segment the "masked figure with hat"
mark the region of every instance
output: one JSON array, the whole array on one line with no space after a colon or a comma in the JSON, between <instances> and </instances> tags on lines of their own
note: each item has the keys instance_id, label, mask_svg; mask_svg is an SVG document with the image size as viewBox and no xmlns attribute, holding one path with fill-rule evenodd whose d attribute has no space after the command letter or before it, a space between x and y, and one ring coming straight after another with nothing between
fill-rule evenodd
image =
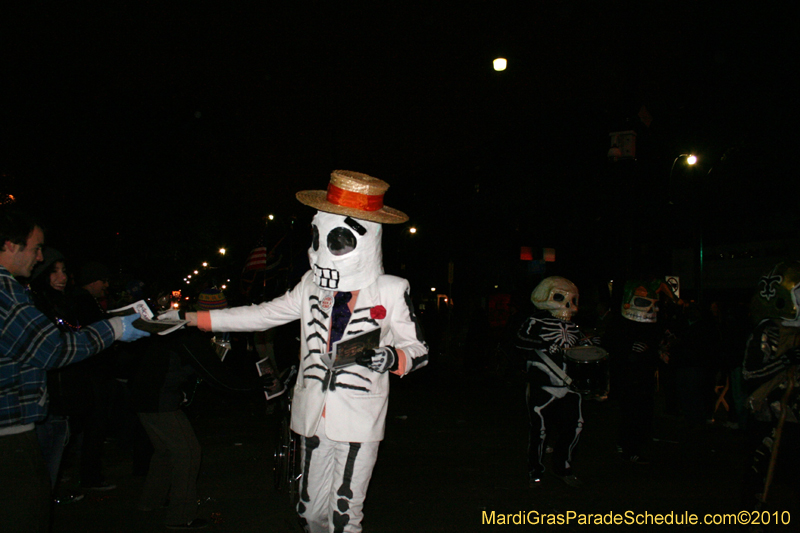
<instances>
[{"instance_id":1,"label":"masked figure with hat","mask_svg":"<svg viewBox=\"0 0 800 533\"><path fill-rule=\"evenodd\" d=\"M516 346L525 357L528 381L526 393L530 426L528 453L529 487L534 488L541 486L545 468L543 461L546 444L552 444L553 451L552 472L573 488L583 484L572 471L572 456L583 426L581 406L581 394L569 388L570 377L566 375L565 351L574 346L592 344L572 321L572 317L578 310L578 288L568 279L556 275L543 279L532 292L531 300L538 310L523 323L517 333ZM558 435L553 441L553 432Z\"/></svg>"},{"instance_id":2,"label":"masked figure with hat","mask_svg":"<svg viewBox=\"0 0 800 533\"><path fill-rule=\"evenodd\" d=\"M670 299L675 299L668 285L660 279L645 280L630 280L625 283L620 313L608 326L601 343L612 356L612 385L620 400L620 421L617 448L623 459L636 464L648 464L649 460L645 455L645 447L651 436L655 403L656 372L661 355L663 329L658 322L659 295L663 293Z\"/></svg>"},{"instance_id":3,"label":"masked figure with hat","mask_svg":"<svg viewBox=\"0 0 800 533\"><path fill-rule=\"evenodd\" d=\"M299 372L294 390L291 428L302 437L302 476L298 514L305 531L313 532L361 532L362 508L380 442L383 438L388 402L390 372L403 376L426 365L428 350L412 304L408 280L383 273L381 242L383 224L404 223L408 218L404 213L383 205L384 192L390 187L386 182L364 174L347 171L333 171L327 191L303 191L296 194L299 201L318 210L312 221L312 243L308 253L311 267L294 289L271 301L255 305L185 315L190 324L211 331L261 331L300 319L302 328ZM356 354L356 364L341 367L333 362L332 348L337 341L348 342L372 331L379 342Z\"/></svg>"},{"instance_id":4,"label":"masked figure with hat","mask_svg":"<svg viewBox=\"0 0 800 533\"><path fill-rule=\"evenodd\" d=\"M782 474L786 474L787 466L795 466L790 479L796 479L798 450L800 452L800 394L800 373L797 368L800 363L800 261L784 261L776 265L760 279L757 291L751 301L751 318L757 323L747 342L742 373L750 395L745 402L752 415L747 428L753 439L753 461L745 482L746 498L744 503L750 508L753 504L753 496L757 499L756 507L760 509L765 502L776 464L781 465ZM778 463L778 449L783 460Z\"/></svg>"}]
</instances>

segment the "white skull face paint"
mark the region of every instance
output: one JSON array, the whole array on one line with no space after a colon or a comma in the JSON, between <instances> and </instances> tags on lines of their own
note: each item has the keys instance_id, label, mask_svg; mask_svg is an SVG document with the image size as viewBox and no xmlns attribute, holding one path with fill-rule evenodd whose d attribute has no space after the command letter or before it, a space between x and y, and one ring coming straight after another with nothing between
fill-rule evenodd
<instances>
[{"instance_id":1,"label":"white skull face paint","mask_svg":"<svg viewBox=\"0 0 800 533\"><path fill-rule=\"evenodd\" d=\"M565 278L557 276L551 276L543 280L534 290L531 297L532 301L537 308L547 310L556 318L566 321L571 321L572 316L578 311L579 292L577 288L572 282Z\"/></svg>"},{"instance_id":2,"label":"white skull face paint","mask_svg":"<svg viewBox=\"0 0 800 533\"><path fill-rule=\"evenodd\" d=\"M352 291L359 290L373 283L383 272L381 242L382 224L325 212L319 210L312 221L313 241L308 253L310 264L314 273L314 282L318 287L335 291Z\"/></svg>"}]
</instances>

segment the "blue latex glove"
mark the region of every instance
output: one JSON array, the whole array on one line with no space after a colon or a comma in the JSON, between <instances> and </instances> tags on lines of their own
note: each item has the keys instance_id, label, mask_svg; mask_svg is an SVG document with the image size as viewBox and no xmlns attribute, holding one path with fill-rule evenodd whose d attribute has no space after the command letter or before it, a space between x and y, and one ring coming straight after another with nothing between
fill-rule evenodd
<instances>
[{"instance_id":1,"label":"blue latex glove","mask_svg":"<svg viewBox=\"0 0 800 533\"><path fill-rule=\"evenodd\" d=\"M119 340L126 342L131 342L141 338L150 336L150 332L143 331L138 329L133 326L133 322L141 318L139 314L134 314L122 317L123 328L123 332Z\"/></svg>"}]
</instances>

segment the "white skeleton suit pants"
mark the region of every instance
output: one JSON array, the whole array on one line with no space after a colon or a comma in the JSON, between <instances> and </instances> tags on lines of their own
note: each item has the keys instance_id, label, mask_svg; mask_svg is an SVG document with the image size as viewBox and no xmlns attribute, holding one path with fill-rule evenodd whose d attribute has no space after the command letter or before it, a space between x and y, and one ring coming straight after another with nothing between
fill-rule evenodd
<instances>
[{"instance_id":1,"label":"white skeleton suit pants","mask_svg":"<svg viewBox=\"0 0 800 533\"><path fill-rule=\"evenodd\" d=\"M357 533L362 532L363 506L372 472L376 461L380 442L353 443L333 441L327 438L325 432L324 416L314 437L301 437L301 461L303 472L300 489L300 500L296 508L306 532L313 533Z\"/></svg>"},{"instance_id":2,"label":"white skeleton suit pants","mask_svg":"<svg viewBox=\"0 0 800 533\"><path fill-rule=\"evenodd\" d=\"M553 448L552 467L556 475L563 476L571 474L572 453L579 439L583 424L581 408L581 395L564 387L558 389L559 395L546 390L552 388L539 386L535 383L529 383L526 393L530 425L528 453L528 471L531 476L538 477L544 472L543 455L548 437ZM555 435L557 440L552 441Z\"/></svg>"}]
</instances>

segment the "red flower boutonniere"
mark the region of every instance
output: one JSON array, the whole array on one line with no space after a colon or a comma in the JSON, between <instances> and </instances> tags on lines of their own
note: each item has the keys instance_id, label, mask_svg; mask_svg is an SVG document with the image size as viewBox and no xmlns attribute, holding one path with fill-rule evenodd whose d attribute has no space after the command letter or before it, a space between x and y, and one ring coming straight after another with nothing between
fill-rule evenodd
<instances>
[{"instance_id":1,"label":"red flower boutonniere","mask_svg":"<svg viewBox=\"0 0 800 533\"><path fill-rule=\"evenodd\" d=\"M372 319L380 320L386 318L386 310L383 306L379 305L371 308L370 311L370 315Z\"/></svg>"}]
</instances>

